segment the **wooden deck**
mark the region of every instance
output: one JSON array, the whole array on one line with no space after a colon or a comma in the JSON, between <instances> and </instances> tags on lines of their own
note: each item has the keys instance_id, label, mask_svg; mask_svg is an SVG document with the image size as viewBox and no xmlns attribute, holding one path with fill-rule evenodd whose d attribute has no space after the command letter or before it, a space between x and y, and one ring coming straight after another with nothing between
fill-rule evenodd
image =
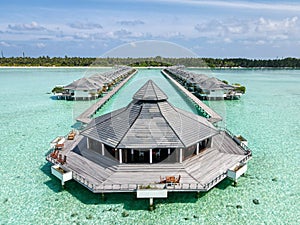
<instances>
[{"instance_id":1,"label":"wooden deck","mask_svg":"<svg viewBox=\"0 0 300 225\"><path fill-rule=\"evenodd\" d=\"M135 72L122 81L112 90L108 92L108 94L103 97L98 101L90 107L80 115L76 118L76 121L81 122L87 124L90 122L91 122L92 118L91 118L101 106L105 104L114 94L118 92L123 85L126 84L129 79L137 73L137 70L135 70Z\"/></svg>"},{"instance_id":2,"label":"wooden deck","mask_svg":"<svg viewBox=\"0 0 300 225\"><path fill-rule=\"evenodd\" d=\"M197 97L187 90L180 84L166 73L163 69L162 71L161 71L164 76L171 81L174 85L178 87L180 91L181 91L188 97L198 106L206 112L210 117L208 120L213 123L214 123L218 122L222 120L222 117L210 108L200 100Z\"/></svg>"},{"instance_id":3,"label":"wooden deck","mask_svg":"<svg viewBox=\"0 0 300 225\"><path fill-rule=\"evenodd\" d=\"M164 162L152 164L121 164L116 160L105 157L93 150L87 149L86 144L86 138L78 134L75 140L66 142L64 150L60 153L67 155L67 162L63 165L73 172L73 179L86 187L95 193L114 192L135 192L141 185L145 186L149 185L159 189L166 189L169 191L208 191L222 180L227 177L227 170L235 166L240 162L246 162L251 156L246 154L244 149L239 145L226 133L223 130L219 135L215 136L212 147L204 150L197 155L186 160L182 163L164 163ZM173 185L163 184L159 184L160 177L171 176L177 177L181 175L180 184ZM48 155L47 160L55 164L55 160L53 161Z\"/></svg>"}]
</instances>

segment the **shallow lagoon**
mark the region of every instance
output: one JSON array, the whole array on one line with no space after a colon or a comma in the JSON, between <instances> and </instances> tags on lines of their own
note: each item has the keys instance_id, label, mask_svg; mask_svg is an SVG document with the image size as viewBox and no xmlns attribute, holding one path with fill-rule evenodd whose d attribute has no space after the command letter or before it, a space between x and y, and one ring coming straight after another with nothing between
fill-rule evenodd
<instances>
[{"instance_id":1,"label":"shallow lagoon","mask_svg":"<svg viewBox=\"0 0 300 225\"><path fill-rule=\"evenodd\" d=\"M147 211L148 200L136 200L134 194L107 194L103 200L100 195L92 194L80 185L72 181L66 184L66 190L61 189L60 182L50 174L50 166L45 160L50 141L58 135L66 134L74 123L74 118L93 102L73 102L52 100L48 93L57 84L66 84L84 75L85 69L74 68L24 69L1 68L0 73L1 93L0 128L0 224L144 224L263 224L296 224L300 219L300 185L299 181L300 169L299 163L300 155L300 70L220 70L210 71L218 78L243 84L247 87L247 93L239 101L209 102L207 103L223 116L227 127L236 134L241 134L247 138L254 157L249 163L249 169L246 176L240 179L238 187L233 187L226 179L214 189L197 200L194 193L178 194L170 193L168 199L155 199L156 208L154 212ZM174 105L195 112L160 74L158 70L143 70L97 113L101 114L125 105L130 101L133 94L149 77L165 90ZM129 217L121 217L124 211L129 213ZM256 198L261 203L256 205L252 202Z\"/></svg>"}]
</instances>

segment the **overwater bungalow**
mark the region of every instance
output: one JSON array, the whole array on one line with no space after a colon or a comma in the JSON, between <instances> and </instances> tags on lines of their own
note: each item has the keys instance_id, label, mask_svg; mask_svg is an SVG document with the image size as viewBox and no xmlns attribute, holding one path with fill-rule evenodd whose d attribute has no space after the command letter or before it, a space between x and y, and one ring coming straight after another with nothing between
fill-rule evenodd
<instances>
[{"instance_id":1,"label":"overwater bungalow","mask_svg":"<svg viewBox=\"0 0 300 225\"><path fill-rule=\"evenodd\" d=\"M183 67L176 67L172 66L174 67L169 67L164 70L166 72L177 80L187 89L192 92L201 99L208 100L212 100L235 99L239 99L243 93L234 85L230 85L214 77L209 77L203 74L196 74L192 72L183 70Z\"/></svg>"},{"instance_id":2,"label":"overwater bungalow","mask_svg":"<svg viewBox=\"0 0 300 225\"><path fill-rule=\"evenodd\" d=\"M108 88L112 86L113 82L114 81L110 78L105 77L101 75L96 74L94 75L93 75L90 77L89 78L95 81L103 84L102 91L102 92L106 92L108 89Z\"/></svg>"},{"instance_id":3,"label":"overwater bungalow","mask_svg":"<svg viewBox=\"0 0 300 225\"><path fill-rule=\"evenodd\" d=\"M104 84L97 81L96 80L84 77L73 82L68 85L64 86L63 88L69 95L69 96L75 100L82 100L95 99L101 94Z\"/></svg>"},{"instance_id":4,"label":"overwater bungalow","mask_svg":"<svg viewBox=\"0 0 300 225\"><path fill-rule=\"evenodd\" d=\"M138 197L143 198L167 197L168 192L184 191L205 192L211 189L226 177L230 177L235 180L247 170L246 163L251 157L251 151L247 146L235 141L234 136L228 131L218 129L205 118L178 108L169 103L167 95L150 79L134 94L132 102L127 106L93 119L73 140L67 140L62 149L48 155L47 160L54 164L53 170L60 168L68 173L72 172L72 178L90 190L95 193L136 192ZM64 184L66 180L57 175ZM53 175L57 174L54 170Z\"/></svg>"},{"instance_id":5,"label":"overwater bungalow","mask_svg":"<svg viewBox=\"0 0 300 225\"><path fill-rule=\"evenodd\" d=\"M207 76L203 74L200 74L196 76L194 75L190 76L185 82L184 86L187 87L188 90L192 92L199 91L199 89L197 88L199 88L198 84L204 81L209 78Z\"/></svg>"},{"instance_id":6,"label":"overwater bungalow","mask_svg":"<svg viewBox=\"0 0 300 225\"><path fill-rule=\"evenodd\" d=\"M215 100L220 100L228 98L229 95L234 92L234 86L230 85L227 84L221 81L214 77L210 77L212 78L208 78L201 81L201 80L196 83L196 88L197 92L196 92L202 99Z\"/></svg>"},{"instance_id":7,"label":"overwater bungalow","mask_svg":"<svg viewBox=\"0 0 300 225\"><path fill-rule=\"evenodd\" d=\"M109 91L112 87L125 78L132 74L136 72L133 68L125 66L121 66L116 68L115 70L106 72L101 74L93 74L92 76L80 78L65 86L59 87L57 86L54 90L58 88L59 92L53 91L55 96L59 99L76 100L88 100L95 99L102 95L103 92Z\"/></svg>"}]
</instances>

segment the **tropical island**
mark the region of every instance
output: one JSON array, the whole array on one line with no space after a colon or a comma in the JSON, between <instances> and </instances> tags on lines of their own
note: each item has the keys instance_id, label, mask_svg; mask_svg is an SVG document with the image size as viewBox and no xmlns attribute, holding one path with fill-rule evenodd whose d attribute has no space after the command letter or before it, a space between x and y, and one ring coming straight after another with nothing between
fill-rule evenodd
<instances>
[{"instance_id":1,"label":"tropical island","mask_svg":"<svg viewBox=\"0 0 300 225\"><path fill-rule=\"evenodd\" d=\"M178 58L165 58L160 56L143 58L133 58L129 57L125 58L115 58L107 57L103 58L89 57L71 57L67 56L63 57L57 57L42 56L38 57L4 57L0 58L0 66L5 66L9 67L13 66L30 67L36 66L53 67L83 67L94 66L111 67L117 65L126 65L134 67L159 67L177 65L184 65L187 67L231 68L291 68L293 69L300 68L300 59L291 57L279 59L257 59L235 58L198 58L194 57Z\"/></svg>"}]
</instances>

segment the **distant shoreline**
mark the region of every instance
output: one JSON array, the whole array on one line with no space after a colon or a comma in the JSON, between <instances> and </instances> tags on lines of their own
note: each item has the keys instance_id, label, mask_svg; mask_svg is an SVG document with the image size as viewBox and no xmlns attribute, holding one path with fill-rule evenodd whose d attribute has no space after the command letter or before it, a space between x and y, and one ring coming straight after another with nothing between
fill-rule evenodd
<instances>
[{"instance_id":1,"label":"distant shoreline","mask_svg":"<svg viewBox=\"0 0 300 225\"><path fill-rule=\"evenodd\" d=\"M114 68L109 66L107 67L101 66L97 67L83 66L0 66L0 70L1 68L22 69L60 69L58 68L67 69L72 69L76 68L81 69L90 69L94 68L103 69L109 69ZM224 69L228 70L245 69L275 69L273 70L288 69L299 70L300 68L300 67L254 67L216 67L212 68L208 67L185 67L188 69L209 69L213 70ZM141 69L162 69L167 67L134 67L132 68Z\"/></svg>"},{"instance_id":2,"label":"distant shoreline","mask_svg":"<svg viewBox=\"0 0 300 225\"><path fill-rule=\"evenodd\" d=\"M242 68L246 69L278 68L300 68L300 58L291 58L291 57L279 59L257 59L235 58L178 58L151 57L143 58L101 58L79 57L54 57L52 58L43 56L43 57L34 58L30 57L20 57L0 58L0 66L7 67L11 67L10 66L18 68L26 67L33 68L87 68L91 67L104 68L112 68L118 65L126 65L136 68L163 68L167 66L178 65L183 65L187 68L201 68L208 69L206 68L217 69L238 69Z\"/></svg>"},{"instance_id":3,"label":"distant shoreline","mask_svg":"<svg viewBox=\"0 0 300 225\"><path fill-rule=\"evenodd\" d=\"M114 68L112 67L98 67L82 66L0 66L0 68L36 68L36 69L40 68L44 69L45 68L51 68L55 69L60 68L83 68L81 69L90 68L104 68L102 69L110 68Z\"/></svg>"}]
</instances>

